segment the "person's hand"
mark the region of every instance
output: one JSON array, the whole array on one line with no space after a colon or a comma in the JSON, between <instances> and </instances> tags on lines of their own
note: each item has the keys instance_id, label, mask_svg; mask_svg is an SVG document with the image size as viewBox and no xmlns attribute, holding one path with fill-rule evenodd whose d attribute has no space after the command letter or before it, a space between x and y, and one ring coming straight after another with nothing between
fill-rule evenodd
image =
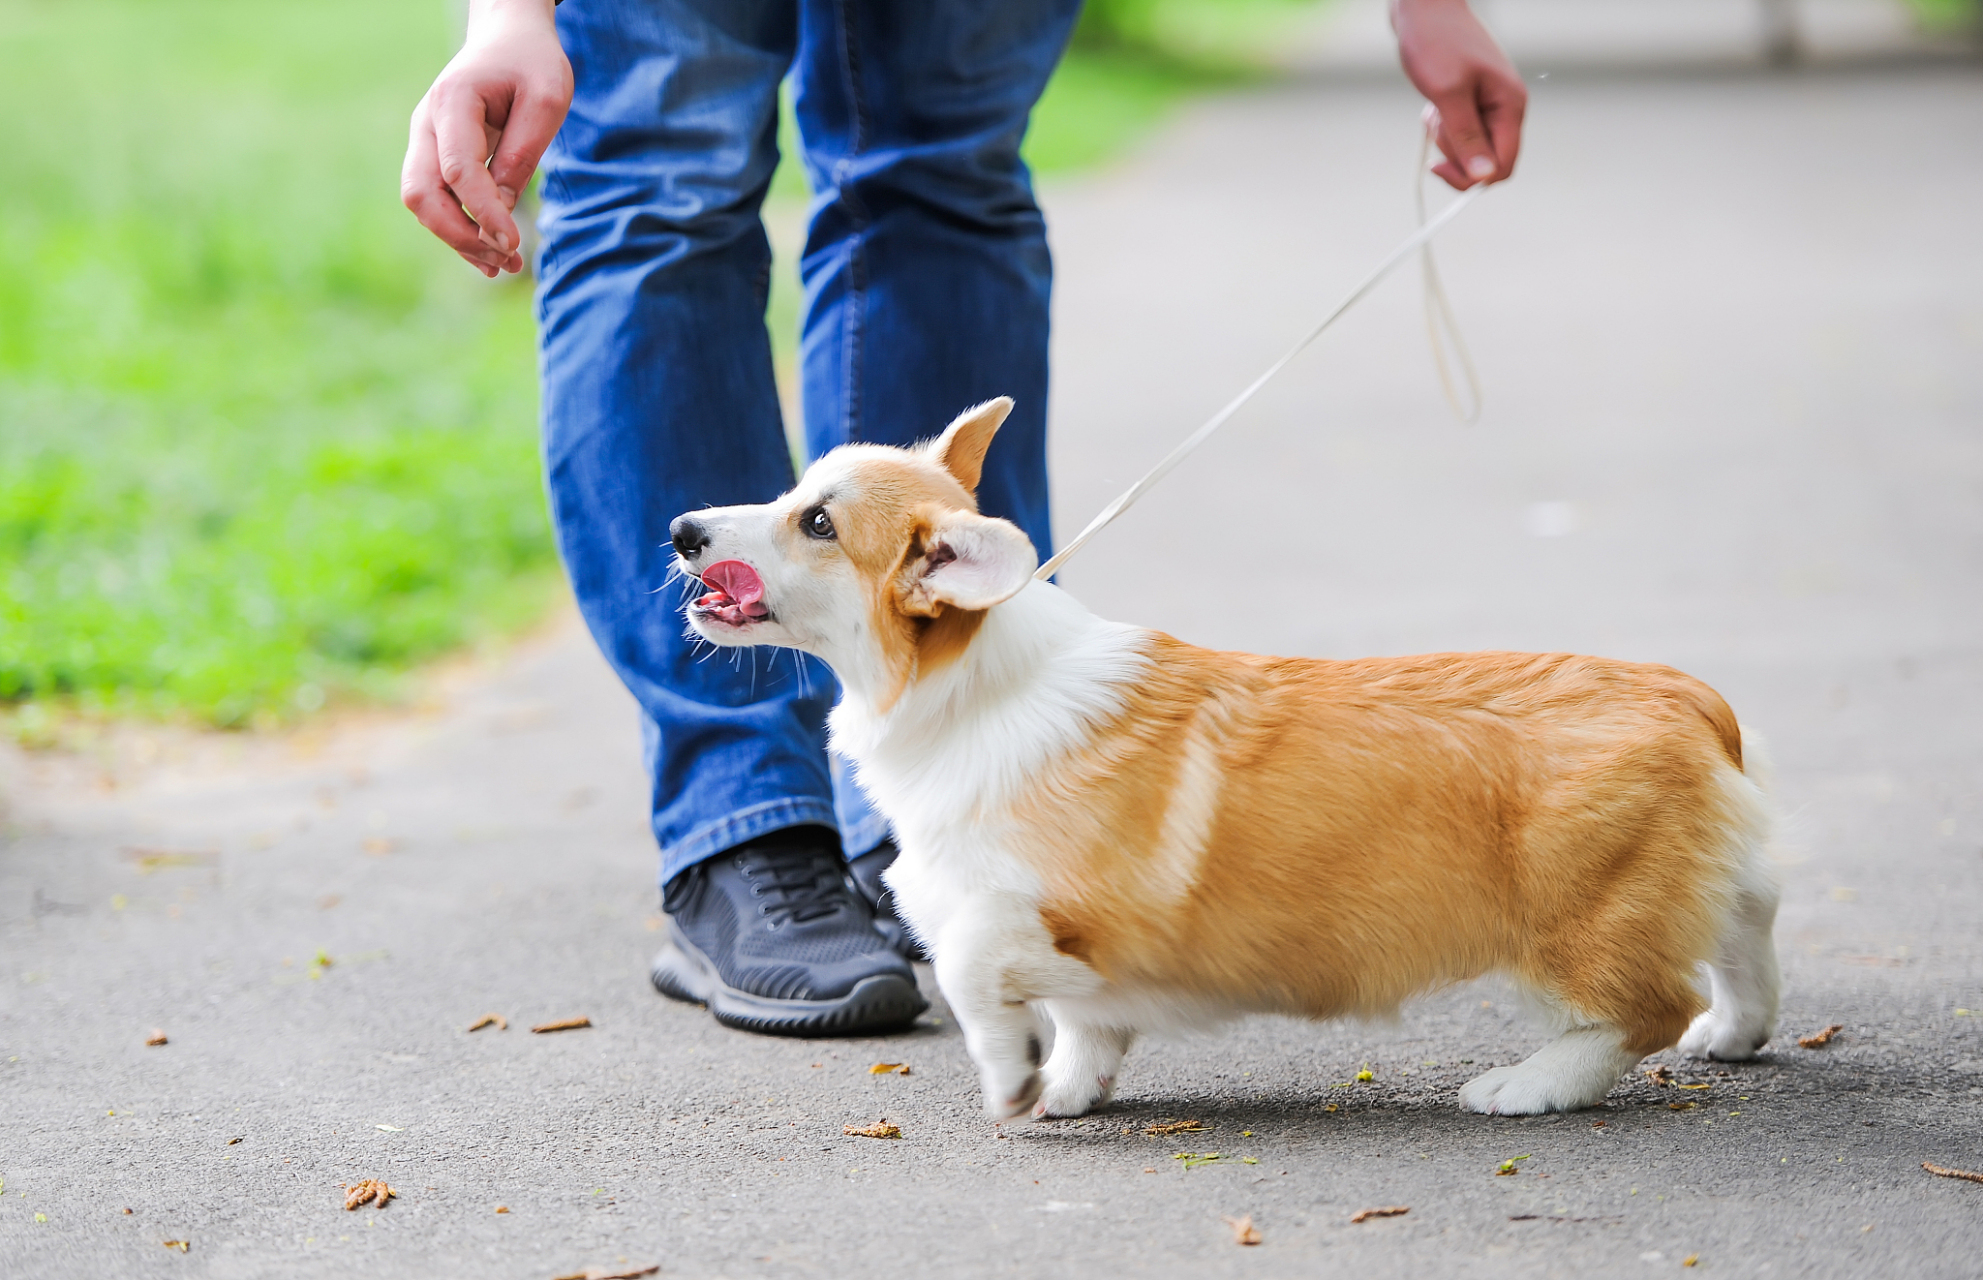
<instances>
[{"instance_id":1,"label":"person's hand","mask_svg":"<svg viewBox=\"0 0 1983 1280\"><path fill-rule=\"evenodd\" d=\"M472 0L467 40L414 110L401 184L402 201L430 231L488 277L522 270L521 237L511 211L565 117L573 92L572 70L559 42L553 18L553 0Z\"/></svg>"},{"instance_id":2,"label":"person's hand","mask_svg":"<svg viewBox=\"0 0 1983 1280\"><path fill-rule=\"evenodd\" d=\"M1428 100L1427 123L1445 159L1432 170L1457 190L1510 177L1518 154L1528 91L1515 67L1462 0L1393 0L1391 14L1405 74Z\"/></svg>"}]
</instances>

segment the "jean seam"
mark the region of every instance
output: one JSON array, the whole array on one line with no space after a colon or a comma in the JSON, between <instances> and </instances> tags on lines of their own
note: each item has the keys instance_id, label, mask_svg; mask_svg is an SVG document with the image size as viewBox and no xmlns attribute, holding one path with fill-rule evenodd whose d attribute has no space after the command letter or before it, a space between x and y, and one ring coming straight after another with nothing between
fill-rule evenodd
<instances>
[{"instance_id":1,"label":"jean seam","mask_svg":"<svg viewBox=\"0 0 1983 1280\"><path fill-rule=\"evenodd\" d=\"M869 131L868 113L862 92L861 62L857 44L855 21L850 0L839 0L838 6L844 86L853 114L853 136L848 154L836 164L836 199L844 207L853 230L849 238L845 311L843 321L843 440L851 443L861 441L860 365L866 288L863 233L870 220L857 195L850 191L848 180L854 158L864 153Z\"/></svg>"}]
</instances>

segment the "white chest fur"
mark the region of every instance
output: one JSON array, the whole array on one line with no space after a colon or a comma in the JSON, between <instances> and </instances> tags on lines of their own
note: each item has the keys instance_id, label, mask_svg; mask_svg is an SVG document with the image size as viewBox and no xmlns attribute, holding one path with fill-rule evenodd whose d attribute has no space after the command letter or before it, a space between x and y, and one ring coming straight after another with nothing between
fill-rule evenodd
<instances>
[{"instance_id":1,"label":"white chest fur","mask_svg":"<svg viewBox=\"0 0 1983 1280\"><path fill-rule=\"evenodd\" d=\"M1036 582L990 611L963 658L914 683L885 715L854 695L844 699L831 718L833 748L854 763L857 778L894 825L903 854L889 878L914 926L927 938L939 934L960 900L987 893L1036 899L1039 887L1028 868L1002 852L1001 831L1014 804L1037 791L1042 773L1120 711L1126 690L1147 665L1148 631L1099 619L1052 584Z\"/></svg>"}]
</instances>

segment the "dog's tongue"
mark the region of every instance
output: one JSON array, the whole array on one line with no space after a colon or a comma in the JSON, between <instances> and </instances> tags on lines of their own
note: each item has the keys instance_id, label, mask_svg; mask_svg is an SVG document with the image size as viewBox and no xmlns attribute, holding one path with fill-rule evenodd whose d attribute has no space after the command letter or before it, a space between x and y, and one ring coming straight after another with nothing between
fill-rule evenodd
<instances>
[{"instance_id":1,"label":"dog's tongue","mask_svg":"<svg viewBox=\"0 0 1983 1280\"><path fill-rule=\"evenodd\" d=\"M724 560L708 566L701 574L703 582L726 596L748 616L760 617L770 612L760 602L764 593L763 583L755 571L746 563L736 560Z\"/></svg>"}]
</instances>

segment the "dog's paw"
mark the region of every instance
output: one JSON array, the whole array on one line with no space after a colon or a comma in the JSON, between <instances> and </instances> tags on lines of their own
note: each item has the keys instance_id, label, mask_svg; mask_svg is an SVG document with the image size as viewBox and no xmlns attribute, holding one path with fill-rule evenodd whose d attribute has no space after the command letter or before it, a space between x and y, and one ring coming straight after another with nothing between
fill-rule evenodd
<instances>
[{"instance_id":1,"label":"dog's paw","mask_svg":"<svg viewBox=\"0 0 1983 1280\"><path fill-rule=\"evenodd\" d=\"M1030 1113L1041 1097L1045 1084L1042 1073L1036 1069L1028 1069L1020 1078L1003 1080L995 1079L988 1073L982 1081L987 1114L993 1121L1002 1121Z\"/></svg>"},{"instance_id":2,"label":"dog's paw","mask_svg":"<svg viewBox=\"0 0 1983 1280\"><path fill-rule=\"evenodd\" d=\"M1744 1061L1753 1059L1770 1037L1771 1029L1742 1025L1740 1021L1719 1010L1711 1009L1696 1017L1678 1043L1679 1052L1688 1057L1721 1061Z\"/></svg>"},{"instance_id":3,"label":"dog's paw","mask_svg":"<svg viewBox=\"0 0 1983 1280\"><path fill-rule=\"evenodd\" d=\"M1068 1079L1055 1079L1049 1070L1045 1088L1032 1113L1034 1118L1072 1118L1084 1115L1095 1108L1106 1104L1112 1098L1115 1087L1114 1075L1075 1076Z\"/></svg>"},{"instance_id":4,"label":"dog's paw","mask_svg":"<svg viewBox=\"0 0 1983 1280\"><path fill-rule=\"evenodd\" d=\"M1610 1084L1592 1094L1593 1085L1586 1079L1572 1078L1529 1062L1492 1069L1461 1087L1458 1097L1462 1109L1489 1115L1533 1115L1592 1107L1601 1103Z\"/></svg>"}]
</instances>

